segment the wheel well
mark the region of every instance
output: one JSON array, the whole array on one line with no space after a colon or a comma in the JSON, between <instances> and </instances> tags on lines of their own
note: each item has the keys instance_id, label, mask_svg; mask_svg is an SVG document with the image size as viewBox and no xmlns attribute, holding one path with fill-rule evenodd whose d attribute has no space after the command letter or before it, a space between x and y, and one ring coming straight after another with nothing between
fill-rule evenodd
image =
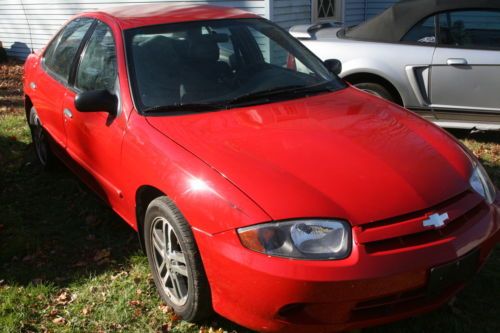
<instances>
[{"instance_id":1,"label":"wheel well","mask_svg":"<svg viewBox=\"0 0 500 333\"><path fill-rule=\"evenodd\" d=\"M357 74L352 74L345 77L343 79L352 84L363 83L369 82L372 83L377 83L381 85L389 91L399 105L403 105L403 102L401 96L398 91L392 83L384 78L380 76L374 74L368 73L355 73Z\"/></svg>"},{"instance_id":2,"label":"wheel well","mask_svg":"<svg viewBox=\"0 0 500 333\"><path fill-rule=\"evenodd\" d=\"M162 196L166 196L163 192L156 188L148 185L144 185L139 188L136 193L136 218L137 224L138 234L142 249L145 250L143 235L143 228L145 215L148 205L155 199Z\"/></svg>"},{"instance_id":3,"label":"wheel well","mask_svg":"<svg viewBox=\"0 0 500 333\"><path fill-rule=\"evenodd\" d=\"M33 106L33 104L29 96L27 95L25 95L25 99L24 103L26 118L28 121L29 123L30 119L29 118L31 109Z\"/></svg>"}]
</instances>

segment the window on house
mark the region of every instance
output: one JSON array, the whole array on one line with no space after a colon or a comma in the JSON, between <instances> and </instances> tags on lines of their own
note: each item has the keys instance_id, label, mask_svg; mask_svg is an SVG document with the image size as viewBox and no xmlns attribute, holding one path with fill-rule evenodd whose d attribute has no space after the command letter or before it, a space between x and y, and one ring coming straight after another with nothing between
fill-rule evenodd
<instances>
[{"instance_id":1,"label":"window on house","mask_svg":"<svg viewBox=\"0 0 500 333\"><path fill-rule=\"evenodd\" d=\"M312 3L313 6L312 11L313 19L315 22L328 21L342 21L342 15L341 11L342 7L342 0L313 0Z\"/></svg>"}]
</instances>

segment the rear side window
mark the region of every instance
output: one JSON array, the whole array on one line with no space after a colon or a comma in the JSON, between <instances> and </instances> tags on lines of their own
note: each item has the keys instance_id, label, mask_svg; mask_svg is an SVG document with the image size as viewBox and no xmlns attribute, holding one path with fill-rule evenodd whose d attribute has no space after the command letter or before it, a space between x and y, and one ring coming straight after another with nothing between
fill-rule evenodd
<instances>
[{"instance_id":1,"label":"rear side window","mask_svg":"<svg viewBox=\"0 0 500 333\"><path fill-rule=\"evenodd\" d=\"M444 45L471 48L500 48L500 11L488 10L468 10L466 11L455 11L442 13L439 17L440 33L440 44Z\"/></svg>"},{"instance_id":2,"label":"rear side window","mask_svg":"<svg viewBox=\"0 0 500 333\"><path fill-rule=\"evenodd\" d=\"M111 92L113 91L116 79L116 58L115 45L111 29L106 24L99 22L93 32L83 53L76 75L75 87L81 90L85 91L105 89Z\"/></svg>"},{"instance_id":3,"label":"rear side window","mask_svg":"<svg viewBox=\"0 0 500 333\"><path fill-rule=\"evenodd\" d=\"M431 16L421 21L414 26L402 39L403 42L409 42L427 44L432 44L436 43L435 16Z\"/></svg>"},{"instance_id":4,"label":"rear side window","mask_svg":"<svg viewBox=\"0 0 500 333\"><path fill-rule=\"evenodd\" d=\"M59 34L59 35L50 45L47 49L44 55L44 63L47 68L65 82L67 82L69 77L71 66L80 45L86 33L94 20L87 18L80 18L68 23Z\"/></svg>"}]
</instances>

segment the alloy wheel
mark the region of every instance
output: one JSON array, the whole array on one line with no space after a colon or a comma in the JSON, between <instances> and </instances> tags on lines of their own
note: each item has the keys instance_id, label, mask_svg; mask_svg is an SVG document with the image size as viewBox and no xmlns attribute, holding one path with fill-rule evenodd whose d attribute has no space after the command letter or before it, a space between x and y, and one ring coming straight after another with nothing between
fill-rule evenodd
<instances>
[{"instance_id":1,"label":"alloy wheel","mask_svg":"<svg viewBox=\"0 0 500 333\"><path fill-rule=\"evenodd\" d=\"M186 303L188 298L189 278L189 273L186 264L186 258L178 237L172 226L166 218L159 216L154 219L152 223L151 234L152 249L156 273L158 276L162 288L171 302L180 307Z\"/></svg>"}]
</instances>

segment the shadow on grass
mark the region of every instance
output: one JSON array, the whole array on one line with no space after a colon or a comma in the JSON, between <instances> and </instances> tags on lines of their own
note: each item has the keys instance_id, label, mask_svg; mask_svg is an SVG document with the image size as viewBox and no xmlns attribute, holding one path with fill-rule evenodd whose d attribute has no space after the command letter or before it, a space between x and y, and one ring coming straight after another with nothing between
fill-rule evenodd
<instances>
[{"instance_id":1,"label":"shadow on grass","mask_svg":"<svg viewBox=\"0 0 500 333\"><path fill-rule=\"evenodd\" d=\"M49 283L64 286L81 276L95 275L104 270L124 264L129 256L139 250L136 233L116 215L94 194L64 167L60 166L53 172L44 172L34 159L34 154L31 146L11 138L0 137L0 213L0 278L10 284Z\"/></svg>"}]
</instances>

